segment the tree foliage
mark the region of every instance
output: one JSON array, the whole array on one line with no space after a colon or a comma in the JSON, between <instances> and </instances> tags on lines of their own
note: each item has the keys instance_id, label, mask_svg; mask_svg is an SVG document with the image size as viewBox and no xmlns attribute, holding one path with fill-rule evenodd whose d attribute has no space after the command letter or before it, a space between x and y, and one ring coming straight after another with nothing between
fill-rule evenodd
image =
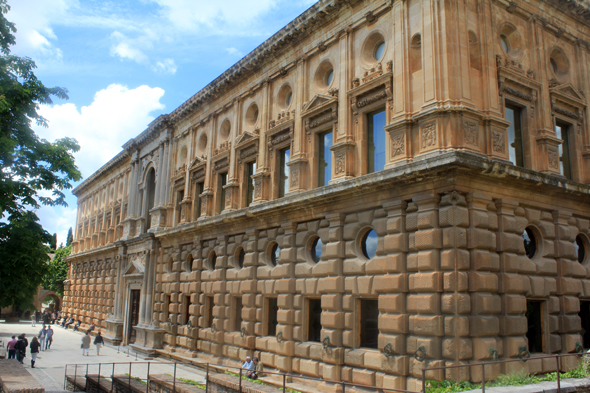
<instances>
[{"instance_id":1,"label":"tree foliage","mask_svg":"<svg viewBox=\"0 0 590 393\"><path fill-rule=\"evenodd\" d=\"M0 225L0 274L0 309L14 305L23 310L31 308L33 298L37 291L40 284L48 269L47 261L49 261L49 247L44 244L51 240L51 235L44 230L38 222L38 218L34 213L25 211L21 213L16 213L10 216L9 225Z\"/></svg>"},{"instance_id":2,"label":"tree foliage","mask_svg":"<svg viewBox=\"0 0 590 393\"><path fill-rule=\"evenodd\" d=\"M47 126L47 121L37 112L41 104L52 104L52 97L67 98L67 90L58 87L48 88L34 75L35 63L29 58L10 55L10 47L15 44L15 24L6 20L5 15L10 8L5 0L0 0L0 208L0 217L7 221L0 222L0 257L2 273L0 277L0 306L20 305L33 295L47 269L47 244L52 244L53 238L39 225L37 217L33 211L43 205L51 206L66 205L63 190L72 188L72 182L80 180L81 175L76 166L72 154L80 149L75 139L65 138L52 142L39 138L31 128L33 120L39 125Z\"/></svg>"},{"instance_id":3,"label":"tree foliage","mask_svg":"<svg viewBox=\"0 0 590 393\"><path fill-rule=\"evenodd\" d=\"M42 286L44 289L53 291L62 296L64 291L64 282L67 278L68 268L66 260L67 256L69 256L71 252L71 246L62 247L56 250L53 260L49 263L48 270L43 279Z\"/></svg>"}]
</instances>

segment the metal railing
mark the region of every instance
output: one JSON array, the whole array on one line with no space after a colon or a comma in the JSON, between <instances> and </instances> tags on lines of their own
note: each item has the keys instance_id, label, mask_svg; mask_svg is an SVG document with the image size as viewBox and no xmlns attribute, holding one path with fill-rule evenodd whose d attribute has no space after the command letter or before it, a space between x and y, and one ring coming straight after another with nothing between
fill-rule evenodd
<instances>
[{"instance_id":1,"label":"metal railing","mask_svg":"<svg viewBox=\"0 0 590 393\"><path fill-rule=\"evenodd\" d=\"M245 377L243 368L232 366L201 362L182 363L176 362L136 362L114 363L75 364L66 365L64 380L64 389L66 388L68 376L73 376L67 372L73 370L74 382L80 375L88 376L92 368L98 368L97 382L100 387L100 379L110 377L101 375L103 370L110 369L111 379L117 375L116 370L124 366L129 386L132 380L139 380L146 385L146 393L149 392L150 374L154 365L168 367L171 372L166 374L172 376L172 391L176 393L176 387L178 372L178 366L195 367L202 369L205 373L205 391L209 392L210 375L215 372L226 375L230 374L238 378L238 391L242 392L242 383ZM300 380L325 383L340 386L342 393L346 393L346 388L358 388L370 390L382 393L390 392L405 393L426 393L427 375L431 371L465 368L481 367L482 393L485 393L486 379L486 367L498 364L533 361L539 359L555 359L557 379L557 392L561 393L561 358L568 357L581 357L585 353L575 353L535 356L531 357L527 351L528 357L515 359L495 360L474 363L435 367L422 367L422 392L400 389L379 387L342 381L331 380L295 374L279 372L259 371L258 374L271 375L276 376L282 383L273 382L268 380L262 381L267 385L281 389L285 393L289 390L298 390L288 385L295 380ZM140 376L133 376L133 366L140 366L145 364L146 370L144 379ZM227 373L231 370L238 370L234 373ZM191 372L184 369L185 373Z\"/></svg>"}]
</instances>

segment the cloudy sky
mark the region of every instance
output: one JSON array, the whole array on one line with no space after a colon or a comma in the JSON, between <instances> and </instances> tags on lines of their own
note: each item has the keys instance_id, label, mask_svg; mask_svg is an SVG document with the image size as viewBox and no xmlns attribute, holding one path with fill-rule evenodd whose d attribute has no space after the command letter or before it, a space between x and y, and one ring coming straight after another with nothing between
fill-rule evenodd
<instances>
[{"instance_id":1,"label":"cloudy sky","mask_svg":"<svg viewBox=\"0 0 590 393\"><path fill-rule=\"evenodd\" d=\"M70 100L55 101L54 105L41 108L41 114L49 120L49 127L34 129L41 137L52 141L65 136L76 137L82 148L76 155L77 164L85 179L120 151L124 143L144 130L149 123L158 116L172 111L245 55L313 4L315 0L24 0L8 0L11 10L6 17L17 24L16 46L12 48L12 54L31 57L37 64L36 76L47 86L60 86L68 89ZM68 228L75 226L76 198L68 192L68 208L42 208L37 212L43 225L49 232L58 234L58 244L65 241Z\"/></svg>"}]
</instances>

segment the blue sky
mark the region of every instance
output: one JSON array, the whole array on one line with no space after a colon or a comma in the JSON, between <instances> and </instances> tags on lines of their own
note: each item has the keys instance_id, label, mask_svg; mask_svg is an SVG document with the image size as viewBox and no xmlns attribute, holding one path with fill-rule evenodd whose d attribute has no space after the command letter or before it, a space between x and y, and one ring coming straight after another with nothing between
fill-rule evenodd
<instances>
[{"instance_id":1,"label":"blue sky","mask_svg":"<svg viewBox=\"0 0 590 393\"><path fill-rule=\"evenodd\" d=\"M40 137L51 140L67 136L76 138L82 147L76 155L77 163L85 179L121 150L122 144L140 133L158 115L172 111L245 55L312 5L316 0L120 0L112 1L90 0L7 0L12 9L6 19L17 23L16 46L12 48L12 54L31 57L37 64L36 76L47 86L60 86L68 89L70 100L55 101L54 105L42 107L40 111L49 121L49 128L34 128ZM58 244L65 241L68 228L75 226L76 198L68 192L68 208L42 208L37 213L48 232L58 234Z\"/></svg>"}]
</instances>

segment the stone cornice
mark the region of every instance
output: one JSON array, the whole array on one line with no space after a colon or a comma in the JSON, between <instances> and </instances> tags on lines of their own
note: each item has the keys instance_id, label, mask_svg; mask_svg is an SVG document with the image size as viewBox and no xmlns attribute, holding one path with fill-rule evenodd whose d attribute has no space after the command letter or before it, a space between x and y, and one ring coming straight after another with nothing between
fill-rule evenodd
<instances>
[{"instance_id":1,"label":"stone cornice","mask_svg":"<svg viewBox=\"0 0 590 393\"><path fill-rule=\"evenodd\" d=\"M123 150L99 169L95 172L89 177L72 190L72 192L76 197L80 197L80 193L87 188L94 182L110 171L114 168L119 165L127 159L131 155L125 150Z\"/></svg>"},{"instance_id":2,"label":"stone cornice","mask_svg":"<svg viewBox=\"0 0 590 393\"><path fill-rule=\"evenodd\" d=\"M248 75L260 68L262 64L274 58L275 54L302 37L312 32L329 19L337 17L337 11L351 2L350 0L320 0L294 20L264 42L218 77L185 102L170 114L171 123L176 123L182 118L191 113L204 103L214 99L230 87L240 82Z\"/></svg>"},{"instance_id":3,"label":"stone cornice","mask_svg":"<svg viewBox=\"0 0 590 393\"><path fill-rule=\"evenodd\" d=\"M561 11L582 23L586 25L590 26L590 0L540 0L551 5Z\"/></svg>"},{"instance_id":4,"label":"stone cornice","mask_svg":"<svg viewBox=\"0 0 590 393\"><path fill-rule=\"evenodd\" d=\"M131 139L122 146L124 150L131 152L132 150L137 149L150 142L156 138L161 130L169 127L169 115L161 115L154 120L148 125L147 129L140 134L135 138Z\"/></svg>"}]
</instances>

